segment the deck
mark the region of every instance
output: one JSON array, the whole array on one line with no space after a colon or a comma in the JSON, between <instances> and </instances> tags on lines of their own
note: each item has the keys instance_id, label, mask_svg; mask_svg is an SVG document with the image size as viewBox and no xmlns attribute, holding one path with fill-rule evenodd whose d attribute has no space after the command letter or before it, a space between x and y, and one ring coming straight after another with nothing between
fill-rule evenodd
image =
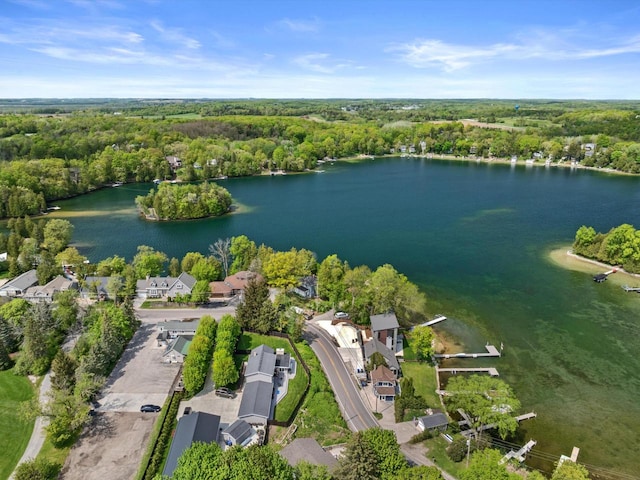
<instances>
[{"instance_id":1,"label":"deck","mask_svg":"<svg viewBox=\"0 0 640 480\"><path fill-rule=\"evenodd\" d=\"M447 359L454 358L472 358L495 357L501 357L501 352L495 346L486 344L485 347L487 351L486 353L466 353L444 354L435 354L434 357L437 358Z\"/></svg>"}]
</instances>

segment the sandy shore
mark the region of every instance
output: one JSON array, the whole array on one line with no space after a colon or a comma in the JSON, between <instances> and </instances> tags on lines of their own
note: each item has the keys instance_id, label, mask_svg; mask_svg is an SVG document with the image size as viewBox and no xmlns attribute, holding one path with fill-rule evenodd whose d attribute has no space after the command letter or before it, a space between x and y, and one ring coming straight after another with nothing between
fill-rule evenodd
<instances>
[{"instance_id":1,"label":"sandy shore","mask_svg":"<svg viewBox=\"0 0 640 480\"><path fill-rule=\"evenodd\" d=\"M555 264L563 268L592 274L603 273L613 268L612 266L604 263L582 257L571 252L571 246L567 245L550 251L548 255L549 259ZM608 281L612 282L619 285L640 286L640 275L627 272L619 268L615 274L608 277Z\"/></svg>"}]
</instances>

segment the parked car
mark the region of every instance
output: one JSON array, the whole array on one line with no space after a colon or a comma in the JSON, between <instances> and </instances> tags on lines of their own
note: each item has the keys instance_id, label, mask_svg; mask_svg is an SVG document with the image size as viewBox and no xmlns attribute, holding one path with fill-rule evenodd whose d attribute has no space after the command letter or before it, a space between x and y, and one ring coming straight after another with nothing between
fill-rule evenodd
<instances>
[{"instance_id":1,"label":"parked car","mask_svg":"<svg viewBox=\"0 0 640 480\"><path fill-rule=\"evenodd\" d=\"M147 413L155 413L160 411L161 407L157 405L147 404L140 406L140 412Z\"/></svg>"},{"instance_id":2,"label":"parked car","mask_svg":"<svg viewBox=\"0 0 640 480\"><path fill-rule=\"evenodd\" d=\"M349 318L349 314L345 312L340 312L342 311L334 313L334 318L337 319L347 319Z\"/></svg>"},{"instance_id":3,"label":"parked car","mask_svg":"<svg viewBox=\"0 0 640 480\"><path fill-rule=\"evenodd\" d=\"M220 387L215 390L215 394L218 396L226 398L232 398L235 396L234 392L229 389L225 387Z\"/></svg>"}]
</instances>

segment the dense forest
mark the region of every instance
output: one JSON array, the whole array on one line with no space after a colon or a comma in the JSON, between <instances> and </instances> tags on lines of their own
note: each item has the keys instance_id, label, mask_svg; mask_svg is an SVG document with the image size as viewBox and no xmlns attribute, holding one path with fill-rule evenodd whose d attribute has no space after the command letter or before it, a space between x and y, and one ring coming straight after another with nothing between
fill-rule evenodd
<instances>
[{"instance_id":1,"label":"dense forest","mask_svg":"<svg viewBox=\"0 0 640 480\"><path fill-rule=\"evenodd\" d=\"M88 192L114 182L147 182L170 179L197 181L226 176L245 176L273 170L302 171L315 168L322 160L367 155L405 154L483 158L507 158L514 156L539 162L568 163L640 174L640 105L636 102L532 101L519 103L503 100L354 100L138 101L130 100L40 101L0 101L0 158L0 217L15 217L36 214L44 209L47 202Z\"/></svg>"},{"instance_id":2,"label":"dense forest","mask_svg":"<svg viewBox=\"0 0 640 480\"><path fill-rule=\"evenodd\" d=\"M136 203L147 219L164 220L194 219L222 215L230 210L232 199L228 191L219 185L204 182L196 185L192 184L182 185L160 184L157 190L153 189L145 196L137 196Z\"/></svg>"},{"instance_id":3,"label":"dense forest","mask_svg":"<svg viewBox=\"0 0 640 480\"><path fill-rule=\"evenodd\" d=\"M640 231L636 230L632 225L624 224L613 228L607 233L597 233L593 227L583 226L578 229L573 246L574 252L585 257L598 260L611 265L620 265L627 271L633 273L640 273Z\"/></svg>"}]
</instances>

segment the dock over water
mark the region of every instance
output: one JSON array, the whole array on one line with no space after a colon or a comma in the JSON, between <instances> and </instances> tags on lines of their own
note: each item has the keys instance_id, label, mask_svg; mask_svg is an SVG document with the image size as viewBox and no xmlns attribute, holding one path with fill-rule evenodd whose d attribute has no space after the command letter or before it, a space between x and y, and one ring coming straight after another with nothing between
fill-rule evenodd
<instances>
[{"instance_id":1,"label":"dock over water","mask_svg":"<svg viewBox=\"0 0 640 480\"><path fill-rule=\"evenodd\" d=\"M456 367L458 368L437 368L437 372L448 372L453 374L462 373L487 373L492 376L500 376L496 368L490 367L465 368Z\"/></svg>"},{"instance_id":2,"label":"dock over water","mask_svg":"<svg viewBox=\"0 0 640 480\"><path fill-rule=\"evenodd\" d=\"M501 352L495 346L486 344L485 347L487 351L486 353L466 353L444 354L434 354L435 359L436 358L448 359L453 358L471 358L494 357L501 357Z\"/></svg>"}]
</instances>

